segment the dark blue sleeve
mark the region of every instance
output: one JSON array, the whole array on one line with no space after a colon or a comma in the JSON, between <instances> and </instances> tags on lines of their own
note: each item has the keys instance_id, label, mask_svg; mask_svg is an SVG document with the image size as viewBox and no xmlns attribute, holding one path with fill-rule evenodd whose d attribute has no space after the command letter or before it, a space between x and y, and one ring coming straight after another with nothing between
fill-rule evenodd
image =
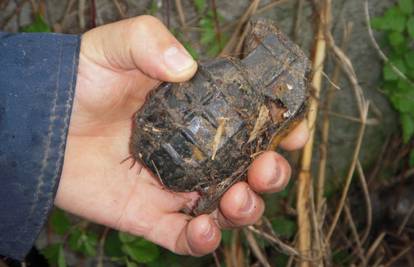
<instances>
[{"instance_id":1,"label":"dark blue sleeve","mask_svg":"<svg viewBox=\"0 0 414 267\"><path fill-rule=\"evenodd\" d=\"M0 33L0 255L18 259L22 259L32 246L46 220L48 214L51 209L62 169L65 146L75 87L80 44L80 36L72 35L37 33L28 33L14 34Z\"/></svg>"}]
</instances>

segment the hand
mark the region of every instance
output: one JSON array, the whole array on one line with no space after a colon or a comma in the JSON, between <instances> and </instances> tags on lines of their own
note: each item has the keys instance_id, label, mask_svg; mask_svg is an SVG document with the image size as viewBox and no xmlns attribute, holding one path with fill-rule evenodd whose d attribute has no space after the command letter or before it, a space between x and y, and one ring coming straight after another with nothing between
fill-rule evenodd
<instances>
[{"instance_id":1,"label":"hand","mask_svg":"<svg viewBox=\"0 0 414 267\"><path fill-rule=\"evenodd\" d=\"M175 82L188 80L196 71L197 66L182 46L157 19L147 16L141 16L96 28L84 34L82 39L75 97L69 130L62 174L55 202L61 208L94 222L144 237L179 254L202 255L212 252L219 244L221 237L220 227L235 227L255 223L261 216L264 209L264 203L257 193L279 191L287 184L291 171L288 162L275 152L266 152L254 161L248 172L248 182L240 182L231 187L223 196L218 210L209 215L203 215L193 218L178 211L198 198L197 193L174 193L163 189L158 180L144 168L140 173L138 163L132 169L129 162L120 163L129 156L128 144L131 131L131 119L135 111L144 103L147 93L159 84L159 80ZM308 134L306 124L302 122L281 144L288 149L300 148L306 141Z\"/></svg>"}]
</instances>

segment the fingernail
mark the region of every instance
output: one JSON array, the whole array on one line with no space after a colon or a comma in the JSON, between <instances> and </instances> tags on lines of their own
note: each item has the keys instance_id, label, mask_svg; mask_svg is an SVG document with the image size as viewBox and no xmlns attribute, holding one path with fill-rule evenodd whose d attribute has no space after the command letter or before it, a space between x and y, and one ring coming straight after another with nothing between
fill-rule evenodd
<instances>
[{"instance_id":1,"label":"fingernail","mask_svg":"<svg viewBox=\"0 0 414 267\"><path fill-rule=\"evenodd\" d=\"M245 197L244 201L239 210L242 213L250 213L254 206L252 193L249 187L247 187L246 190Z\"/></svg>"},{"instance_id":2,"label":"fingernail","mask_svg":"<svg viewBox=\"0 0 414 267\"><path fill-rule=\"evenodd\" d=\"M189 69L194 64L194 60L192 59L191 55L187 54L189 53L183 49L173 46L164 51L164 62L171 72L178 73L180 73L187 69Z\"/></svg>"},{"instance_id":3,"label":"fingernail","mask_svg":"<svg viewBox=\"0 0 414 267\"><path fill-rule=\"evenodd\" d=\"M283 182L281 178L281 173L280 169L277 165L273 167L272 174L272 178L269 180L268 185L270 187L277 187L281 185L279 184Z\"/></svg>"},{"instance_id":4,"label":"fingernail","mask_svg":"<svg viewBox=\"0 0 414 267\"><path fill-rule=\"evenodd\" d=\"M208 241L212 239L213 237L214 231L213 227L210 222L203 228L205 228L202 234L206 242L207 241Z\"/></svg>"}]
</instances>

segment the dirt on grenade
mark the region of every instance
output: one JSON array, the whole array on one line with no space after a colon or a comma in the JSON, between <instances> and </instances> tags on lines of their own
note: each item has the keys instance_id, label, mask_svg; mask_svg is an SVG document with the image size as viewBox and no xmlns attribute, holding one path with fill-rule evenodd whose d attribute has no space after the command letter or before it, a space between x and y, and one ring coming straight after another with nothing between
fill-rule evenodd
<instances>
[{"instance_id":1,"label":"dirt on grenade","mask_svg":"<svg viewBox=\"0 0 414 267\"><path fill-rule=\"evenodd\" d=\"M274 150L282 137L302 119L307 111L308 91L308 78L310 70L310 63L303 51L278 29L272 21L260 20L249 23L248 33L244 45L244 58L218 58L199 63L198 71L190 81L181 83L164 83L152 92L143 107L136 112L130 144L130 152L133 159L142 163L153 172L168 189L179 192L199 191L201 198L190 213L194 215L210 212L216 208L220 198L231 185L245 178L248 167L254 158L265 150Z\"/></svg>"}]
</instances>

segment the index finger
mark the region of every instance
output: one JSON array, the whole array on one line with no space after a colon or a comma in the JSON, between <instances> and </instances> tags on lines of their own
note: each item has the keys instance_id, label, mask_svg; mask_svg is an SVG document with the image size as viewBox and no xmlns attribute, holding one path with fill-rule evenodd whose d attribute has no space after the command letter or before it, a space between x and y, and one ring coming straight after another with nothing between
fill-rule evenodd
<instances>
[{"instance_id":1,"label":"index finger","mask_svg":"<svg viewBox=\"0 0 414 267\"><path fill-rule=\"evenodd\" d=\"M310 135L308 126L307 121L305 118L304 120L299 123L280 143L280 147L281 147L286 150L296 150L302 148L306 143Z\"/></svg>"}]
</instances>

